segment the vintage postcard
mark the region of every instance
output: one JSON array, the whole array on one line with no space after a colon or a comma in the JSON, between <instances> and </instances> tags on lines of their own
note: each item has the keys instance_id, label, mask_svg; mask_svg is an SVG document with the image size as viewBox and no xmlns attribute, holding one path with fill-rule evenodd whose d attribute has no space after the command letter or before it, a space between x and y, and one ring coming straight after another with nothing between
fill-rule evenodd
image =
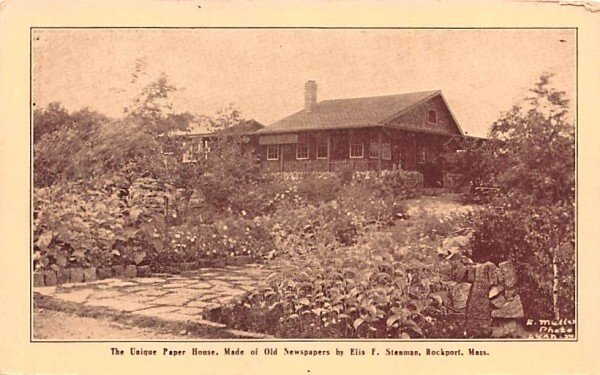
<instances>
[{"instance_id":1,"label":"vintage postcard","mask_svg":"<svg viewBox=\"0 0 600 375\"><path fill-rule=\"evenodd\" d=\"M597 329L593 288L598 260L593 246L597 224L596 128L598 76L598 9L594 4L547 3L429 4L356 3L143 2L130 4L39 2L4 3L1 36L8 52L2 55L5 142L2 196L8 198L1 216L9 255L2 263L4 327L11 339L0 345L1 373L181 372L200 373L319 373L336 369L346 371L415 369L421 372L526 372L595 373L600 368L591 353Z\"/></svg>"}]
</instances>

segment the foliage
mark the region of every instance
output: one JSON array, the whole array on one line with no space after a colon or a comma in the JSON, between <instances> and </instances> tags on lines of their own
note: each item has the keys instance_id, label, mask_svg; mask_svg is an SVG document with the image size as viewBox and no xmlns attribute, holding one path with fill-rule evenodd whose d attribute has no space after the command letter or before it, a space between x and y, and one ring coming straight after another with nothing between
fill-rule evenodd
<instances>
[{"instance_id":1,"label":"foliage","mask_svg":"<svg viewBox=\"0 0 600 375\"><path fill-rule=\"evenodd\" d=\"M387 171L377 172L373 171L357 173L354 177L354 183L362 185L375 193L380 197L392 197L399 200L418 197L422 194L423 184L423 176L420 172L412 171L397 170L395 171Z\"/></svg>"},{"instance_id":2,"label":"foliage","mask_svg":"<svg viewBox=\"0 0 600 375\"><path fill-rule=\"evenodd\" d=\"M75 130L83 137L82 142L88 141L89 135L93 135L99 125L109 121L108 117L95 111L85 108L71 113L58 102L50 102L46 108L38 108L34 111L33 118L33 140L34 144L41 140L44 136L53 134L58 131L68 129Z\"/></svg>"},{"instance_id":3,"label":"foliage","mask_svg":"<svg viewBox=\"0 0 600 375\"><path fill-rule=\"evenodd\" d=\"M131 187L124 181L117 179L101 179L92 181L63 184L37 189L34 193L34 268L82 266L107 266L115 264L140 264L144 259L146 250L153 247L162 248L161 234L164 230L164 220L161 214L150 208L136 203L136 199L127 197L144 194Z\"/></svg>"},{"instance_id":4,"label":"foliage","mask_svg":"<svg viewBox=\"0 0 600 375\"><path fill-rule=\"evenodd\" d=\"M474 257L479 260L495 260L514 259L519 266L522 294L529 296L524 306L529 316L543 318L563 316L573 317L575 242L574 232L575 206L575 154L574 127L568 120L568 105L563 93L548 87L549 77L544 75L532 91L536 95L527 99L523 105L514 107L492 126L490 134L496 141L490 151L490 157L497 171L493 177L500 192L475 219Z\"/></svg>"},{"instance_id":5,"label":"foliage","mask_svg":"<svg viewBox=\"0 0 600 375\"><path fill-rule=\"evenodd\" d=\"M443 336L438 322L449 314L447 303L448 284L439 271L440 262L436 253L441 237L435 236L431 239L417 232L416 228L397 227L398 231L408 235L404 237L378 232L366 234L353 246L332 246L318 237L311 251L282 258L279 263L280 272L273 273L266 281L264 287L244 296L221 315L221 321L236 328L265 332L281 337L312 338L355 338L416 338L434 335Z\"/></svg>"},{"instance_id":6,"label":"foliage","mask_svg":"<svg viewBox=\"0 0 600 375\"><path fill-rule=\"evenodd\" d=\"M486 193L497 184L495 177L498 170L495 164L496 156L494 150L501 145L501 141L494 139L483 139L467 137L460 137L449 143L445 149L444 160L445 174L452 176L452 182L456 191L466 191L466 202L480 203L487 202L489 197Z\"/></svg>"}]
</instances>

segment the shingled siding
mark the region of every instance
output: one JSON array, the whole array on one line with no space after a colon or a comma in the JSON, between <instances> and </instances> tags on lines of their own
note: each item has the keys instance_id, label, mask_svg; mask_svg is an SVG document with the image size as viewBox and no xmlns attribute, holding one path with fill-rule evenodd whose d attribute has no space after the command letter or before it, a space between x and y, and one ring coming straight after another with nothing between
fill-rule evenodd
<instances>
[{"instance_id":1,"label":"shingled siding","mask_svg":"<svg viewBox=\"0 0 600 375\"><path fill-rule=\"evenodd\" d=\"M409 110L390 122L390 124L410 129L422 130L452 135L460 134L458 127L443 100L439 95L423 103L418 105L414 108ZM429 123L428 118L429 110L435 110L437 114L437 123Z\"/></svg>"}]
</instances>

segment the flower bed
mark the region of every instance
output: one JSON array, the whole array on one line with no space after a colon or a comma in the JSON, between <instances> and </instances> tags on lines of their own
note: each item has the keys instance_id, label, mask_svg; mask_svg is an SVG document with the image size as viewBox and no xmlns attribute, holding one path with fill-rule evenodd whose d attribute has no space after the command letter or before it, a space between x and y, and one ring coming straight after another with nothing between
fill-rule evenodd
<instances>
[{"instance_id":1,"label":"flower bed","mask_svg":"<svg viewBox=\"0 0 600 375\"><path fill-rule=\"evenodd\" d=\"M317 236L312 250L303 253L281 258L278 264L283 271L272 274L261 289L244 296L231 306L221 312L215 319L232 327L272 334L278 337L311 338L315 337L408 338L450 335L447 331L441 332L439 328L439 319L449 319L456 323L455 311L451 310L449 279L441 272L441 262L437 250L445 233L435 234L441 227L432 225L435 219L428 217L410 223L404 222L388 232L369 231L352 246L330 246ZM450 218L445 220L455 221L461 218Z\"/></svg>"}]
</instances>

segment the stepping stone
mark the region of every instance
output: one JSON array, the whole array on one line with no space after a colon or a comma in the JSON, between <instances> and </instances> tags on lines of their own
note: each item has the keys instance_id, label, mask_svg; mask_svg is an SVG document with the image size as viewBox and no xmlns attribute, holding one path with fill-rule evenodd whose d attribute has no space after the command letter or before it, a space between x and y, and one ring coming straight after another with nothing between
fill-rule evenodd
<instances>
[{"instance_id":1,"label":"stepping stone","mask_svg":"<svg viewBox=\"0 0 600 375\"><path fill-rule=\"evenodd\" d=\"M91 306L104 307L122 311L126 311L129 312L142 309L149 308L148 304L141 303L129 300L122 299L108 298L106 299L93 299L86 302L86 306Z\"/></svg>"},{"instance_id":2,"label":"stepping stone","mask_svg":"<svg viewBox=\"0 0 600 375\"><path fill-rule=\"evenodd\" d=\"M166 306L162 306L160 307L152 307L144 309L138 310L135 313L139 315L150 316L158 317L161 318L165 313L169 313L178 311L180 309L177 307Z\"/></svg>"},{"instance_id":3,"label":"stepping stone","mask_svg":"<svg viewBox=\"0 0 600 375\"><path fill-rule=\"evenodd\" d=\"M45 296L52 296L55 292L57 288L56 286L49 286L47 287L35 287L33 290L33 291Z\"/></svg>"},{"instance_id":4,"label":"stepping stone","mask_svg":"<svg viewBox=\"0 0 600 375\"><path fill-rule=\"evenodd\" d=\"M144 278L137 278L133 280L135 282L139 284L161 284L166 282L167 281L165 278L155 277L148 277Z\"/></svg>"},{"instance_id":5,"label":"stepping stone","mask_svg":"<svg viewBox=\"0 0 600 375\"><path fill-rule=\"evenodd\" d=\"M136 286L137 284L131 281L126 281L118 279L105 279L107 280L103 280L105 287L121 287L132 286Z\"/></svg>"},{"instance_id":6,"label":"stepping stone","mask_svg":"<svg viewBox=\"0 0 600 375\"><path fill-rule=\"evenodd\" d=\"M138 296L143 297L157 297L166 295L170 293L169 291L160 289L152 289L148 288L146 289L140 290L134 293Z\"/></svg>"},{"instance_id":7,"label":"stepping stone","mask_svg":"<svg viewBox=\"0 0 600 375\"><path fill-rule=\"evenodd\" d=\"M152 303L154 305L167 305L182 306L194 297L187 293L186 294L176 293L174 294L170 294L153 300Z\"/></svg>"},{"instance_id":8,"label":"stepping stone","mask_svg":"<svg viewBox=\"0 0 600 375\"><path fill-rule=\"evenodd\" d=\"M208 306L212 304L211 302L202 300L195 300L186 304L186 307L190 308L196 308L203 309Z\"/></svg>"},{"instance_id":9,"label":"stepping stone","mask_svg":"<svg viewBox=\"0 0 600 375\"><path fill-rule=\"evenodd\" d=\"M182 322L190 322L214 328L226 328L226 325L218 323L203 319L201 316L195 315L189 315L178 313L167 313L160 318L167 320Z\"/></svg>"},{"instance_id":10,"label":"stepping stone","mask_svg":"<svg viewBox=\"0 0 600 375\"><path fill-rule=\"evenodd\" d=\"M179 313L189 315L200 315L202 314L204 310L203 308L191 307L185 307L181 309L180 308Z\"/></svg>"},{"instance_id":11,"label":"stepping stone","mask_svg":"<svg viewBox=\"0 0 600 375\"><path fill-rule=\"evenodd\" d=\"M123 293L119 291L115 290L107 290L103 289L105 290L99 290L94 292L89 298L98 299L107 298L111 298L124 295L123 294Z\"/></svg>"},{"instance_id":12,"label":"stepping stone","mask_svg":"<svg viewBox=\"0 0 600 375\"><path fill-rule=\"evenodd\" d=\"M197 284L193 284L189 286L189 288L194 289L198 289L203 290L212 289L213 287L212 285L206 282L198 282Z\"/></svg>"},{"instance_id":13,"label":"stepping stone","mask_svg":"<svg viewBox=\"0 0 600 375\"><path fill-rule=\"evenodd\" d=\"M176 283L169 283L167 282L166 284L162 285L162 288L172 289L179 288L185 288L189 287L189 283L180 283L182 282Z\"/></svg>"},{"instance_id":14,"label":"stepping stone","mask_svg":"<svg viewBox=\"0 0 600 375\"><path fill-rule=\"evenodd\" d=\"M82 289L80 290L69 291L65 293L55 294L54 293L54 297L62 300L71 302L82 303L86 301L90 295L94 293L94 289Z\"/></svg>"}]
</instances>

